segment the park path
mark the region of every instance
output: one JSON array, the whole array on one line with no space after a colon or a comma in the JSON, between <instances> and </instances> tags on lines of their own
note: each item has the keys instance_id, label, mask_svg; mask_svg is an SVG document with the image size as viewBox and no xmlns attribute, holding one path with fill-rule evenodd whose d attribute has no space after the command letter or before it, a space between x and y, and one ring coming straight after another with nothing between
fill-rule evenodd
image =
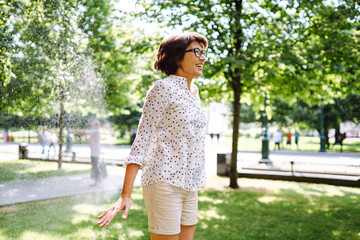
<instances>
[{"instance_id":1,"label":"park path","mask_svg":"<svg viewBox=\"0 0 360 240\"><path fill-rule=\"evenodd\" d=\"M4 206L14 204L28 202L51 199L62 197L85 194L101 191L112 192L117 193L121 188L123 183L124 171L120 171L117 173L109 173L107 178L104 181L101 187L96 187L90 186L91 182L90 176L89 174L42 178L27 180L13 181L4 183L0 183L0 206ZM134 187L140 186L140 175L138 175L135 181Z\"/></svg>"}]
</instances>

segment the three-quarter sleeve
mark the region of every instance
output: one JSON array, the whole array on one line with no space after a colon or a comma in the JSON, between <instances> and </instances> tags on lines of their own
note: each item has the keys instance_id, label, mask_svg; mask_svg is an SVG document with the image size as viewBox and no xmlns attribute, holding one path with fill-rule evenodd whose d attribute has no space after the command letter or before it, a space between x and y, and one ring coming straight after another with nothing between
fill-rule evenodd
<instances>
[{"instance_id":1,"label":"three-quarter sleeve","mask_svg":"<svg viewBox=\"0 0 360 240\"><path fill-rule=\"evenodd\" d=\"M147 153L157 127L164 115L167 109L168 103L168 96L166 86L163 81L160 80L155 82L147 94L143 109L142 115L139 122L136 138L132 146L129 157L125 160L124 164L125 168L127 165L132 163L137 164L143 167L146 163L145 161Z\"/></svg>"}]
</instances>

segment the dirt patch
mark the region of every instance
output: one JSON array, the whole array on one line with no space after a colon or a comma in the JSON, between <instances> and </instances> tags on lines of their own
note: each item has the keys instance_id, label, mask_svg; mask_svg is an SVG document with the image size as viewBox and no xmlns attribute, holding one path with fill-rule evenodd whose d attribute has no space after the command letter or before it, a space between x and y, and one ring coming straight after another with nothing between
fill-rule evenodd
<instances>
[{"instance_id":1,"label":"dirt patch","mask_svg":"<svg viewBox=\"0 0 360 240\"><path fill-rule=\"evenodd\" d=\"M224 177L215 176L207 178L206 185L207 186L203 189L207 191L209 190L224 191L232 191L236 190L229 187L230 180L228 177Z\"/></svg>"}]
</instances>

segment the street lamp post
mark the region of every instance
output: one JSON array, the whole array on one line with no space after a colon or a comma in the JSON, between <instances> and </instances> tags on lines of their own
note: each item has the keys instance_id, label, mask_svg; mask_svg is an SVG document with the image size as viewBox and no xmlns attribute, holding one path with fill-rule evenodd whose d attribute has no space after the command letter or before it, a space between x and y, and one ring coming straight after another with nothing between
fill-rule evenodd
<instances>
[{"instance_id":1,"label":"street lamp post","mask_svg":"<svg viewBox=\"0 0 360 240\"><path fill-rule=\"evenodd\" d=\"M268 121L266 112L267 102L267 94L268 93L264 92L265 95L264 100L264 111L262 115L263 117L263 123L265 131L264 132L262 142L262 159L258 162L261 163L271 164L271 160L269 158L269 145L268 126Z\"/></svg>"},{"instance_id":2,"label":"street lamp post","mask_svg":"<svg viewBox=\"0 0 360 240\"><path fill-rule=\"evenodd\" d=\"M319 152L326 152L325 145L324 127L324 115L323 102L323 98L321 98L321 108L320 106L321 114L320 118L321 122L320 139L320 148Z\"/></svg>"}]
</instances>

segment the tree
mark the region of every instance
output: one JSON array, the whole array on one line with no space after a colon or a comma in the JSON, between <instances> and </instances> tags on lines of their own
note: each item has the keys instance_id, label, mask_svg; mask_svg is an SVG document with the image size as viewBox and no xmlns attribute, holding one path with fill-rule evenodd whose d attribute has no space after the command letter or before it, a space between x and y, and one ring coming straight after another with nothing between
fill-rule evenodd
<instances>
[{"instance_id":1,"label":"tree","mask_svg":"<svg viewBox=\"0 0 360 240\"><path fill-rule=\"evenodd\" d=\"M39 98L41 102L37 102L35 108L47 114L59 114L58 124L60 129L59 134L59 169L61 168L62 162L63 133L64 127L65 111L72 109L76 111L85 109L89 111L88 106L94 106L95 103L101 105L101 82L92 69L91 61L86 56L86 38L77 26L76 9L77 5L76 1L47 1L40 3L33 3L28 6L27 10L29 13L29 23L26 27L27 31L23 33L20 39L24 42L30 41L34 44L33 49L25 48L27 52L26 58L36 62L30 72L35 75L39 73L38 77L35 76L35 82L41 85L39 89L48 91L38 92L32 92L34 96ZM40 66L36 64L37 58L44 63ZM44 75L42 69L47 69Z\"/></svg>"},{"instance_id":2,"label":"tree","mask_svg":"<svg viewBox=\"0 0 360 240\"><path fill-rule=\"evenodd\" d=\"M12 35L17 36L17 41L13 43L12 49L14 53L11 60L14 75L3 89L4 95L0 104L2 112L14 113L20 115L38 117L49 117L58 114L58 125L60 129L59 140L59 168L61 168L65 111L76 111L86 113L105 105L102 100L103 92L101 79L94 70L90 52L87 47L87 38L78 26L78 9L81 5L76 1L60 1L52 0L46 1L16 2L18 8L12 12Z\"/></svg>"},{"instance_id":3,"label":"tree","mask_svg":"<svg viewBox=\"0 0 360 240\"><path fill-rule=\"evenodd\" d=\"M138 64L139 54L142 54L142 61L148 61L144 57L154 45L151 38L141 35L140 31L132 26L129 15L119 12L114 12L111 0L74 0L68 1L58 0L36 1L24 1L14 0L8 2L6 16L12 21L6 25L10 30L7 36L15 36L16 40L10 43L11 48L6 50L11 53L11 68L14 74L1 87L0 112L22 116L49 118L58 115L57 123L53 125L60 127L59 146L59 168L61 167L63 130L66 124L72 124L72 121L64 121L78 114L86 115L94 112L99 117L107 115L114 116L127 113L127 108L136 109L140 97L136 90L142 90L141 86L146 88L147 76L141 77L144 67ZM142 82L146 84L136 84Z\"/></svg>"},{"instance_id":4,"label":"tree","mask_svg":"<svg viewBox=\"0 0 360 240\"><path fill-rule=\"evenodd\" d=\"M216 79L221 87L217 91L213 88L209 92L214 93L225 92L230 93L230 98L233 103L233 128L230 179L230 187L234 188L238 187L237 179L238 175L237 168L237 160L241 101L241 97L244 93L253 91L254 87L260 87L266 85L276 75L277 69L276 62L268 64L281 53L281 48L277 47L291 32L290 26L283 21L284 17L288 16L287 12L276 3L269 2L247 1L235 0L231 1L178 1L174 2L154 1L149 5L144 4L147 15L159 22L164 22L168 26L181 26L185 29L192 29L204 34L209 40L209 66L204 72L204 77ZM160 10L167 10L167 12L159 11Z\"/></svg>"}]
</instances>

